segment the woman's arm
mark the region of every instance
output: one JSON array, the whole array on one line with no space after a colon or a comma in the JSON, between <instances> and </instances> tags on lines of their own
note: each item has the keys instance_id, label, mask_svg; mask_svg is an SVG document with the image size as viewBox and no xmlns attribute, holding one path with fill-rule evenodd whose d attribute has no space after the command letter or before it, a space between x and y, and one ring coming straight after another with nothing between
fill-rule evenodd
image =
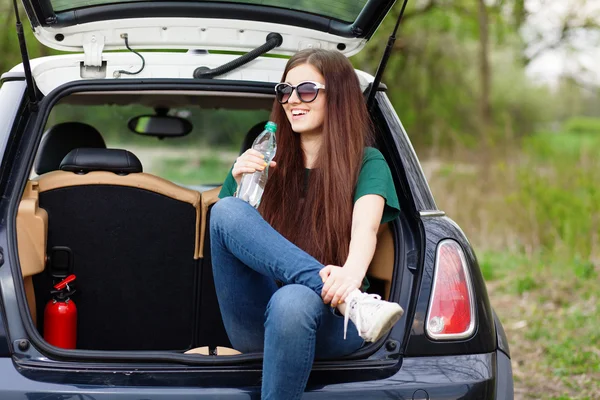
<instances>
[{"instance_id":1,"label":"woman's arm","mask_svg":"<svg viewBox=\"0 0 600 400\"><path fill-rule=\"evenodd\" d=\"M324 282L322 294L323 299L326 304L331 303L334 307L343 302L348 294L354 289L359 288L370 264L376 248L378 230L383 213L385 202L384 198L378 195L371 194L360 197L356 202L353 209L351 237L348 257L343 267L329 265L322 269L320 274Z\"/></svg>"},{"instance_id":2,"label":"woman's arm","mask_svg":"<svg viewBox=\"0 0 600 400\"><path fill-rule=\"evenodd\" d=\"M356 201L353 211L351 237L349 255L344 267L357 270L362 273L361 281L365 275L374 255L377 241L377 235L384 209L385 201L380 195L365 195Z\"/></svg>"}]
</instances>

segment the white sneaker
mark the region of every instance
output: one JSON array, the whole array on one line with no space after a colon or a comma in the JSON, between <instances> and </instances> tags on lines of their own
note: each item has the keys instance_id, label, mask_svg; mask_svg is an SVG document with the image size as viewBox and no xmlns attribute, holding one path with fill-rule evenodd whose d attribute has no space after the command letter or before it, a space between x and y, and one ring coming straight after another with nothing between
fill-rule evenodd
<instances>
[{"instance_id":1,"label":"white sneaker","mask_svg":"<svg viewBox=\"0 0 600 400\"><path fill-rule=\"evenodd\" d=\"M348 295L345 301L346 305L344 328L344 339L346 339L346 333L349 318L354 323L360 336L367 342L375 342L390 330L403 314L403 310L399 304L382 300L379 295L364 293L357 289Z\"/></svg>"}]
</instances>

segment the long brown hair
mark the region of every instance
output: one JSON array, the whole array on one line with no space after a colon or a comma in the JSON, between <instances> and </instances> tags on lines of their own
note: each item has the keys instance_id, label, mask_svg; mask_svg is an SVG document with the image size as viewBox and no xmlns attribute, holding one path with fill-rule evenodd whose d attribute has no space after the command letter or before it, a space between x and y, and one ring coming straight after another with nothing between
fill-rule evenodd
<instances>
[{"instance_id":1,"label":"long brown hair","mask_svg":"<svg viewBox=\"0 0 600 400\"><path fill-rule=\"evenodd\" d=\"M318 70L325 79L326 107L321 146L308 179L308 189L305 194L305 156L301 146L300 135L294 132L282 106L275 100L271 118L277 125L277 153L275 159L277 166L271 170L259 210L266 221L285 237L324 264L343 265L348 257L352 219L354 191L362 163L364 147L371 142L371 124L357 76L349 60L339 52L316 49L299 51L289 59L284 71L282 81L286 80L287 72L300 65L309 64Z\"/></svg>"}]
</instances>

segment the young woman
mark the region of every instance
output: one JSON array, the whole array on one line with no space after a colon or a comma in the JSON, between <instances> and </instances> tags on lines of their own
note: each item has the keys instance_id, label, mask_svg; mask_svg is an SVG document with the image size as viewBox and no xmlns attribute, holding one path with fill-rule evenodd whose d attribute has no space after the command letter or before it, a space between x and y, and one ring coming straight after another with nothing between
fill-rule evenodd
<instances>
[{"instance_id":1,"label":"young woman","mask_svg":"<svg viewBox=\"0 0 600 400\"><path fill-rule=\"evenodd\" d=\"M277 123L277 154L270 166L268 181L258 210L234 196L243 174L265 169L266 163L259 152L248 150L238 158L225 182L211 213L211 252L215 283L224 324L233 347L242 352L264 352L262 399L298 399L302 396L314 359L339 357L356 351L367 341L376 341L396 323L403 312L398 304L384 301L378 296L364 293L368 284L365 275L374 253L379 225L398 217L399 205L389 168L380 152L368 145L371 133L369 118L356 74L347 58L337 51L307 50L295 54L287 63L281 83L277 85L272 120ZM347 330L348 320L355 329Z\"/></svg>"}]
</instances>

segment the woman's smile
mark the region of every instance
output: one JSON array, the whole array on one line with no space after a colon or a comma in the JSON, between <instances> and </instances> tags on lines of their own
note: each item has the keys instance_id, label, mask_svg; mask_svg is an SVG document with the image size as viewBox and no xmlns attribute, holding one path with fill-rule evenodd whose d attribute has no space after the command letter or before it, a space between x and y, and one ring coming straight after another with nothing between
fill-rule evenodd
<instances>
[{"instance_id":1,"label":"woman's smile","mask_svg":"<svg viewBox=\"0 0 600 400\"><path fill-rule=\"evenodd\" d=\"M292 116L292 120L298 120L304 118L310 111L310 110L298 108L292 108L291 112Z\"/></svg>"}]
</instances>

